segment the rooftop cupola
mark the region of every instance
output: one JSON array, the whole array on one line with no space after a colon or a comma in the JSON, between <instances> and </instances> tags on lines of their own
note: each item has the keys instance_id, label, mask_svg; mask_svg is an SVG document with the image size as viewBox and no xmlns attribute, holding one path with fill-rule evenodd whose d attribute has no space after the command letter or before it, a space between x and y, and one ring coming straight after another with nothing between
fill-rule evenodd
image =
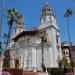
<instances>
[{"instance_id":1,"label":"rooftop cupola","mask_svg":"<svg viewBox=\"0 0 75 75\"><path fill-rule=\"evenodd\" d=\"M51 6L50 7L47 1L46 2L42 9L41 18L41 24L43 24L49 21L51 21L51 16L55 17L54 16L53 9Z\"/></svg>"},{"instance_id":2,"label":"rooftop cupola","mask_svg":"<svg viewBox=\"0 0 75 75\"><path fill-rule=\"evenodd\" d=\"M48 16L53 15L54 15L52 9L51 5L50 7L48 3L46 3L42 9L42 13L41 16L45 16L50 15Z\"/></svg>"},{"instance_id":3,"label":"rooftop cupola","mask_svg":"<svg viewBox=\"0 0 75 75\"><path fill-rule=\"evenodd\" d=\"M17 19L17 25L22 25L20 26L24 25L24 21L22 15L19 15Z\"/></svg>"},{"instance_id":4,"label":"rooftop cupola","mask_svg":"<svg viewBox=\"0 0 75 75\"><path fill-rule=\"evenodd\" d=\"M24 21L22 15L19 15L17 19L15 30L15 34L19 33L24 30Z\"/></svg>"}]
</instances>

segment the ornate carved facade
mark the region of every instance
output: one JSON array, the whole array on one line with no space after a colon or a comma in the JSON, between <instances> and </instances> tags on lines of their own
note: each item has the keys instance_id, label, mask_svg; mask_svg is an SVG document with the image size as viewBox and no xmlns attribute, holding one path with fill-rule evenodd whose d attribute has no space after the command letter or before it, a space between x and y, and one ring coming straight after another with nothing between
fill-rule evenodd
<instances>
[{"instance_id":1,"label":"ornate carved facade","mask_svg":"<svg viewBox=\"0 0 75 75\"><path fill-rule=\"evenodd\" d=\"M37 27L37 31L36 29L29 31L25 31L23 30L13 37L14 45L10 53L11 53L11 67L14 67L23 68L23 70L28 71L35 71L39 70L38 71L42 70L42 63L46 68L59 67L58 61L59 63L59 61L62 57L61 45L60 36L60 32L56 22L56 18L55 17L52 9L47 2L43 8L42 7L41 22L41 23L42 24ZM37 34L40 32L38 31L43 31L43 29L46 33L45 34L43 33ZM21 27L22 29L24 28L22 27Z\"/></svg>"}]
</instances>

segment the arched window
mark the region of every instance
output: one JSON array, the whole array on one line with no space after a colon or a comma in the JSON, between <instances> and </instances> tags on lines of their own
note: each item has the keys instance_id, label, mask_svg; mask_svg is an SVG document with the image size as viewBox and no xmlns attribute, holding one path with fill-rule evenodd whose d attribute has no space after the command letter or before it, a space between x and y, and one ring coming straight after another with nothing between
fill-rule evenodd
<instances>
[{"instance_id":1,"label":"arched window","mask_svg":"<svg viewBox=\"0 0 75 75\"><path fill-rule=\"evenodd\" d=\"M48 11L50 11L50 8L47 8Z\"/></svg>"}]
</instances>

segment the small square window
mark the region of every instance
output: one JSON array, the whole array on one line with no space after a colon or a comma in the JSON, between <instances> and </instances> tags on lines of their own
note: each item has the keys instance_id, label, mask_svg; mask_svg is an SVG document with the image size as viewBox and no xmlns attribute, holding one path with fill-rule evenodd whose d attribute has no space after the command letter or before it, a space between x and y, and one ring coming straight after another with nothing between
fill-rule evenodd
<instances>
[{"instance_id":1,"label":"small square window","mask_svg":"<svg viewBox=\"0 0 75 75\"><path fill-rule=\"evenodd\" d=\"M44 39L44 42L47 42L47 39Z\"/></svg>"}]
</instances>

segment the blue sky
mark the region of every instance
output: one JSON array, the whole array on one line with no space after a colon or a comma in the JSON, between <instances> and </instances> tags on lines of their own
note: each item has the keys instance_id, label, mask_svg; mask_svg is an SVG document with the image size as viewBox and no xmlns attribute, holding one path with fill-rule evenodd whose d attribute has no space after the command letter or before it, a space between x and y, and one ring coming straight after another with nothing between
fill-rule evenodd
<instances>
[{"instance_id":1,"label":"blue sky","mask_svg":"<svg viewBox=\"0 0 75 75\"><path fill-rule=\"evenodd\" d=\"M6 13L7 9L12 8L16 8L23 16L25 25L24 25L26 29L29 29L36 26L40 24L40 20L41 10L44 4L45 4L45 0L5 0L5 11ZM70 29L71 41L74 45L75 43L75 0L48 0L49 5L52 7L53 7L54 12L56 16L57 22L60 29L61 36L61 40L64 41L68 41L67 26L67 21L65 17L64 19L64 14L68 8L72 9L73 13L73 14L70 19ZM5 18L3 22L2 28L3 27L2 31L5 32L6 32L8 28L7 27L7 19ZM2 0L0 0L0 19L1 17L1 4Z\"/></svg>"}]
</instances>

